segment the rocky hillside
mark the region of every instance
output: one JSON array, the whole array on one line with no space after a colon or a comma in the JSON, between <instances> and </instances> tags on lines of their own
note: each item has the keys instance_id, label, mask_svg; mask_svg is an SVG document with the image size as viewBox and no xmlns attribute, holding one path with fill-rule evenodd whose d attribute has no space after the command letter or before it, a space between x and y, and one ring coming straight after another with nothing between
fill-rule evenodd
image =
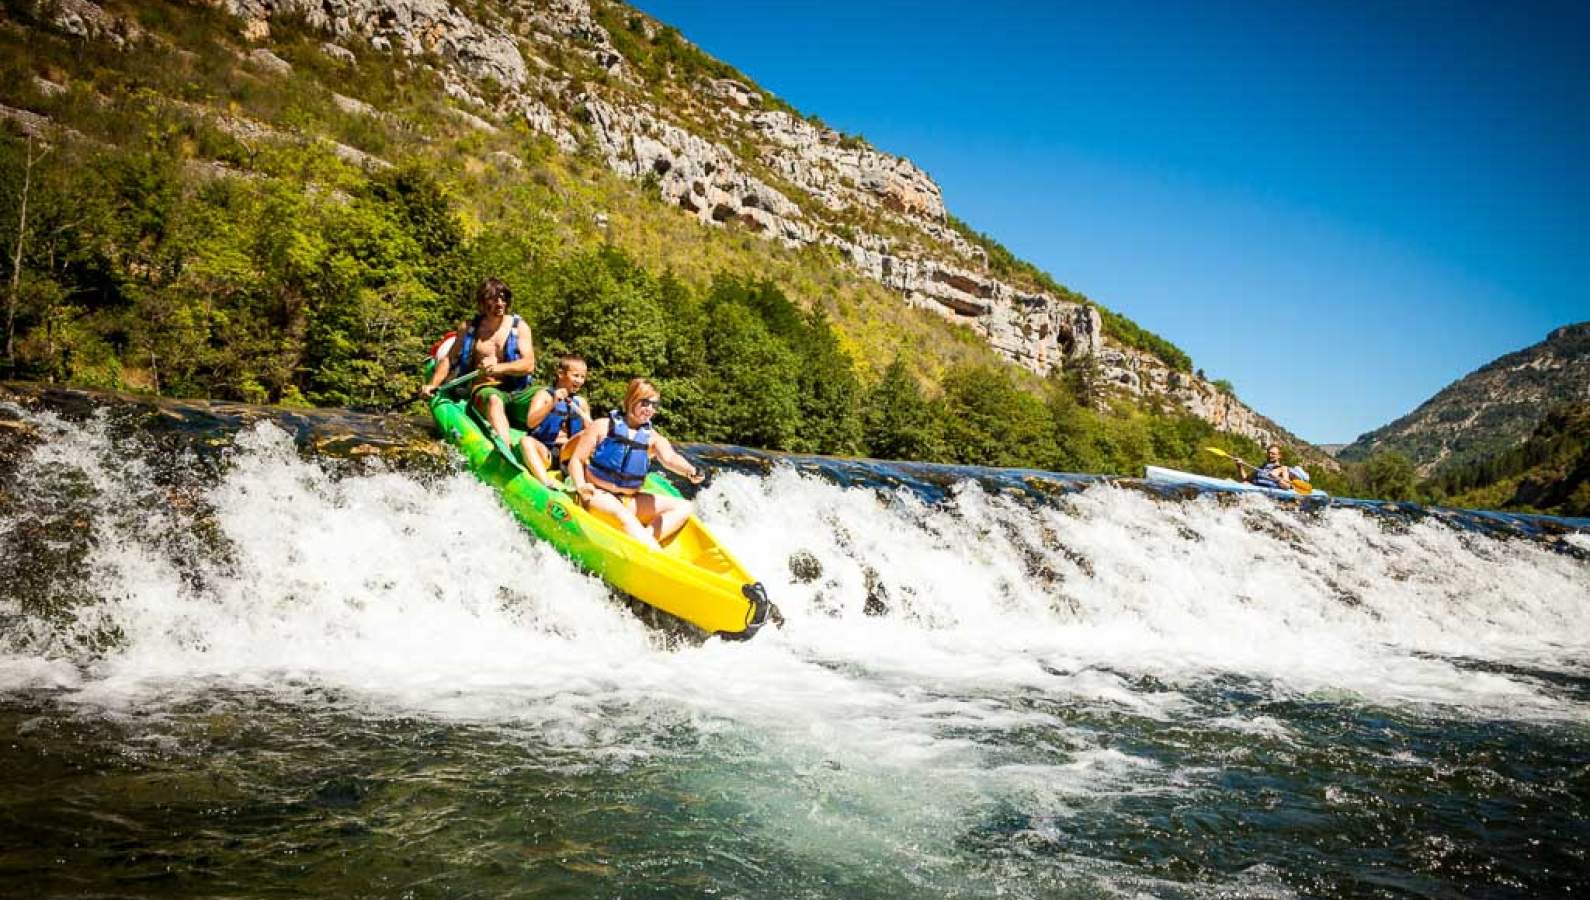
<instances>
[{"instance_id":1,"label":"rocky hillside","mask_svg":"<svg viewBox=\"0 0 1590 900\"><path fill-rule=\"evenodd\" d=\"M1337 455L1344 460L1361 460L1378 451L1396 451L1412 461L1421 475L1439 474L1521 446L1552 409L1561 405L1590 400L1590 322L1557 328L1543 342L1501 357L1448 386L1406 416L1362 436Z\"/></svg>"},{"instance_id":2,"label":"rocky hillside","mask_svg":"<svg viewBox=\"0 0 1590 900\"><path fill-rule=\"evenodd\" d=\"M1447 468L1431 485L1446 504L1469 508L1500 508L1544 512L1577 517L1590 516L1590 401L1554 407L1521 445L1470 464Z\"/></svg>"},{"instance_id":3,"label":"rocky hillside","mask_svg":"<svg viewBox=\"0 0 1590 900\"><path fill-rule=\"evenodd\" d=\"M570 157L593 160L707 228L731 229L795 251L824 253L850 271L889 289L900 301L971 330L1006 359L1038 375L1084 367L1120 395L1161 407L1184 409L1221 429L1263 442L1303 443L1205 379L1172 344L1061 285L950 215L938 184L912 162L825 127L688 43L677 31L627 6L605 0L447 3L423 0L211 0L227 16L249 77L289 74L311 62L316 72L335 72L378 55L433 78L447 97L446 117L499 143L517 133L540 135ZM140 27L136 5L73 0L31 0L29 15L60 32L129 50L162 41ZM360 96L356 82L323 81L341 116L412 137L431 123L409 123L376 96ZM249 145L302 130L303 122L274 122L169 97L168 102ZM379 153L334 140L330 144L342 159L373 170L389 164ZM318 35L318 60L295 57L280 45L284 36L307 33ZM32 133L48 127L48 120L20 103L0 112ZM73 89L68 72L56 80L34 76L34 91L52 97ZM512 152L498 151L499 164L518 165Z\"/></svg>"}]
</instances>

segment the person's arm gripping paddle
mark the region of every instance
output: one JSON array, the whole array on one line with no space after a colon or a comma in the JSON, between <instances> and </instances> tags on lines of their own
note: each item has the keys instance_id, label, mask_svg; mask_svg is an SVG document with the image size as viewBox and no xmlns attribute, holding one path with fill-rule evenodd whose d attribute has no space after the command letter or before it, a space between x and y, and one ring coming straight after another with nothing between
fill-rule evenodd
<instances>
[{"instance_id":1,"label":"person's arm gripping paddle","mask_svg":"<svg viewBox=\"0 0 1590 900\"><path fill-rule=\"evenodd\" d=\"M555 394L539 389L533 398L526 416L525 434L521 439L521 452L532 474L547 487L557 487L557 481L550 476L548 470L551 460L549 450L537 439L531 435L553 409L556 401Z\"/></svg>"},{"instance_id":2,"label":"person's arm gripping paddle","mask_svg":"<svg viewBox=\"0 0 1590 900\"><path fill-rule=\"evenodd\" d=\"M1237 466L1238 480L1244 482L1248 481L1250 473L1256 468L1242 459L1216 447L1208 446L1203 448L1208 452L1227 459L1231 461Z\"/></svg>"},{"instance_id":3,"label":"person's arm gripping paddle","mask_svg":"<svg viewBox=\"0 0 1590 900\"><path fill-rule=\"evenodd\" d=\"M471 327L469 323L460 323L455 329L456 337L448 351L437 363L428 382L420 391L420 398L429 400L439 392L460 382L456 381L444 385L448 375L459 370L459 355L465 342L463 337L467 329Z\"/></svg>"},{"instance_id":4,"label":"person's arm gripping paddle","mask_svg":"<svg viewBox=\"0 0 1590 900\"><path fill-rule=\"evenodd\" d=\"M470 372L437 386L428 385L419 392L379 411L383 413L391 413L416 401L432 399L437 394L445 394L449 389L468 383L480 375L479 370Z\"/></svg>"}]
</instances>

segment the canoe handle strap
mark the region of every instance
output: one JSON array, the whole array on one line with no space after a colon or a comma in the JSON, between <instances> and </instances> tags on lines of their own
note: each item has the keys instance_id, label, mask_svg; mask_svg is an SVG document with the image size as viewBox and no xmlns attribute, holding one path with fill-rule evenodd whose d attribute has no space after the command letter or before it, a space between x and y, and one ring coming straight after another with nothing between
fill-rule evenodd
<instances>
[{"instance_id":1,"label":"canoe handle strap","mask_svg":"<svg viewBox=\"0 0 1590 900\"><path fill-rule=\"evenodd\" d=\"M752 637L769 621L780 628L784 623L783 615L767 596L765 589L760 581L742 586L742 592L751 605L747 618L746 627L738 632L718 631L718 636L726 640L744 641Z\"/></svg>"}]
</instances>

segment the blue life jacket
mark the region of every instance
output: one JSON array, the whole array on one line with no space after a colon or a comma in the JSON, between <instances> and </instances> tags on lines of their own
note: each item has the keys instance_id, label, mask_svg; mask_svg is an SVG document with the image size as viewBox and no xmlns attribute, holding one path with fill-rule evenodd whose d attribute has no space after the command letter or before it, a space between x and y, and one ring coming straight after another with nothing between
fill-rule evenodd
<instances>
[{"instance_id":1,"label":"blue life jacket","mask_svg":"<svg viewBox=\"0 0 1590 900\"><path fill-rule=\"evenodd\" d=\"M604 482L627 491L639 490L650 467L648 447L654 432L649 422L637 429L630 429L621 411L613 410L609 415L611 422L608 435L592 452L589 462L590 471Z\"/></svg>"},{"instance_id":2,"label":"blue life jacket","mask_svg":"<svg viewBox=\"0 0 1590 900\"><path fill-rule=\"evenodd\" d=\"M472 351L476 342L476 332L482 317L477 315L470 323L460 338L459 367L454 377L466 374L475 367ZM517 342L517 327L520 316L512 315L509 325L509 332L504 352L504 358L498 362L513 362L521 358ZM501 383L502 388L511 392L520 390L527 386L531 380L529 375L504 377Z\"/></svg>"},{"instance_id":3,"label":"blue life jacket","mask_svg":"<svg viewBox=\"0 0 1590 900\"><path fill-rule=\"evenodd\" d=\"M552 408L531 433L531 436L549 448L554 448L557 437L567 422L568 439L571 443L583 428L583 420L575 413L580 401L577 395L560 400L555 398L555 388L547 387L542 390L555 400Z\"/></svg>"},{"instance_id":4,"label":"blue life jacket","mask_svg":"<svg viewBox=\"0 0 1590 900\"><path fill-rule=\"evenodd\" d=\"M1272 474L1274 471L1287 472L1286 466L1278 464L1273 465L1268 464L1255 470L1250 480L1253 485L1267 488L1285 490L1289 488Z\"/></svg>"}]
</instances>

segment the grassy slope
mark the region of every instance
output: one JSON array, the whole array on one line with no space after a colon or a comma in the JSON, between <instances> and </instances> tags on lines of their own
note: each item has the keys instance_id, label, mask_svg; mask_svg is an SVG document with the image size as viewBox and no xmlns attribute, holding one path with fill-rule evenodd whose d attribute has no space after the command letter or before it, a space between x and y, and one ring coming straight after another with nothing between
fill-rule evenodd
<instances>
[{"instance_id":1,"label":"grassy slope","mask_svg":"<svg viewBox=\"0 0 1590 900\"><path fill-rule=\"evenodd\" d=\"M543 218L555 251L613 242L648 267L701 286L719 272L754 273L777 282L794 301L827 310L864 375L876 375L900 352L930 380L957 361L996 362L997 356L974 332L927 312L910 308L885 288L853 272L823 248L793 251L737 229L709 228L589 158L565 155L519 124L488 135L447 114L448 100L434 76L351 42L359 61L352 69L329 59L318 49L324 35L278 23L267 46L295 67L286 77L264 73L237 58L252 47L233 38L236 23L216 11L158 2L105 4L108 11L131 16L167 46L145 42L124 53L101 43L38 32L21 9L7 9L13 22L0 37L5 59L0 75L0 103L37 111L99 143L122 145L148 128L151 114L186 134L180 145L193 161L214 161L239 174L268 164L271 140L239 140L205 113L261 123L285 135L332 140L394 163L420 165L442 180L463 217L476 228ZM327 86L381 109L380 119L339 110ZM358 180L353 166L327 161L321 171L306 174L306 182ZM30 81L35 74L71 87L67 95L45 96ZM598 213L607 215L607 228L596 226ZM504 155L524 164L505 164Z\"/></svg>"}]
</instances>

